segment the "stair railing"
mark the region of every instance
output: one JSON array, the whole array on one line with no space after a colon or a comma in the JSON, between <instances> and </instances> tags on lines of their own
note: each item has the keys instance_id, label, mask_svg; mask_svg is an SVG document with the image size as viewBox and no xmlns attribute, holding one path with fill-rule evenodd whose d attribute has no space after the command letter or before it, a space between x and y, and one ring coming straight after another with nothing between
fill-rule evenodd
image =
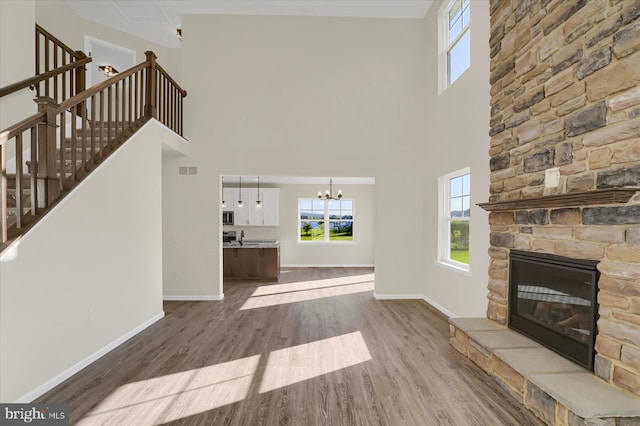
<instances>
[{"instance_id":1,"label":"stair railing","mask_svg":"<svg viewBox=\"0 0 640 426\"><path fill-rule=\"evenodd\" d=\"M145 52L147 60L58 104L51 97L41 96L36 99L39 112L0 133L0 219L2 223L0 230L0 251L30 227L96 167L150 119L155 118L181 136L183 131L183 100L187 94L156 62L156 55L151 51ZM7 152L15 152L15 207L11 213L8 208L8 191ZM30 162L23 162L24 141L30 141ZM31 168L27 182L23 170L25 165ZM30 200L30 206L26 205L25 200ZM27 188L31 192L27 198Z\"/></svg>"},{"instance_id":2,"label":"stair railing","mask_svg":"<svg viewBox=\"0 0 640 426\"><path fill-rule=\"evenodd\" d=\"M43 96L50 97L59 103L85 90L86 84L86 74L85 65L91 62L91 58L86 56L82 51L75 51L41 27L36 24L35 45L36 55L35 76L17 82L0 89L0 97L10 94L28 87L36 91L36 97Z\"/></svg>"}]
</instances>

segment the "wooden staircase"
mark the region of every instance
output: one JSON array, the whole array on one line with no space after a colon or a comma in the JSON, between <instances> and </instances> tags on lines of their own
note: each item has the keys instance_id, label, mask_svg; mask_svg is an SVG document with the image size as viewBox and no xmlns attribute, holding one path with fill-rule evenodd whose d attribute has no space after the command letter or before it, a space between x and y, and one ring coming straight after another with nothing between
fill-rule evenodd
<instances>
[{"instance_id":1,"label":"wooden staircase","mask_svg":"<svg viewBox=\"0 0 640 426\"><path fill-rule=\"evenodd\" d=\"M156 119L181 136L183 131L183 102L186 92L157 64L154 52L146 52L146 61L90 88L69 94L69 84L58 83L65 80L66 73L74 73L69 81L83 81L84 62L81 58L79 67L70 67L66 60L58 69L48 70L40 76L47 84L40 84L43 91L56 97L41 95L34 100L38 105L38 113L0 132L0 253L26 232L77 186L80 182L151 119ZM13 93L19 84L33 83L37 76L0 90L0 94ZM13 161L8 162L7 153L14 153ZM43 51L37 40L36 54ZM61 52L71 50L66 46ZM38 27L35 31L45 31Z\"/></svg>"}]
</instances>

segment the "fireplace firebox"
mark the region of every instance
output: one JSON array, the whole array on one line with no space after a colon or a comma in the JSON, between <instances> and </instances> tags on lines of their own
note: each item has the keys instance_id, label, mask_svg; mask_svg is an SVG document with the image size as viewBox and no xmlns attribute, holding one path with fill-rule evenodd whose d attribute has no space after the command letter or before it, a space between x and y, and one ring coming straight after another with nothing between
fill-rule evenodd
<instances>
[{"instance_id":1,"label":"fireplace firebox","mask_svg":"<svg viewBox=\"0 0 640 426\"><path fill-rule=\"evenodd\" d=\"M597 286L599 275L597 268L598 261L574 259L548 254L511 250L510 257L510 292L509 327L531 338L588 369L593 370L597 312Z\"/></svg>"}]
</instances>

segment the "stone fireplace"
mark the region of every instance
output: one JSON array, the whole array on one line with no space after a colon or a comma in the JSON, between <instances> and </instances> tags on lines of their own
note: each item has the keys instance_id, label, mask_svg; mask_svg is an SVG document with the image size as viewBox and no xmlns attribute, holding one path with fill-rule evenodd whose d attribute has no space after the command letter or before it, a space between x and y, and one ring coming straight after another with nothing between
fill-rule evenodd
<instances>
[{"instance_id":1,"label":"stone fireplace","mask_svg":"<svg viewBox=\"0 0 640 426\"><path fill-rule=\"evenodd\" d=\"M640 397L640 189L640 131L640 0L491 0L490 75L491 90L490 145L490 200L480 205L489 211L490 234L487 324L452 326L452 344L493 375L492 356L484 345L471 344L472 336L461 331L464 327L479 327L488 334L495 326L508 324L509 298L510 254L515 250L589 260L597 263L598 316L595 337L594 371L600 382L620 391L622 395ZM570 415L556 407L555 417L544 419L550 424L570 424ZM525 401L530 393L525 383L520 395ZM504 370L501 357L494 368ZM638 415L628 413L619 418L634 417L638 422ZM615 412L595 416L615 418ZM520 386L506 380L510 390ZM552 179L554 172L560 172L557 183Z\"/></svg>"}]
</instances>

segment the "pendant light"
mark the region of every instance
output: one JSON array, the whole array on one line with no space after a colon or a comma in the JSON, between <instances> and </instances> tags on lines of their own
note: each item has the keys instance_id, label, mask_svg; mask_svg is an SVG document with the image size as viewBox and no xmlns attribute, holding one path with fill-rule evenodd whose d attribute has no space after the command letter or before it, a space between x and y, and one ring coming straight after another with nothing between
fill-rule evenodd
<instances>
[{"instance_id":1,"label":"pendant light","mask_svg":"<svg viewBox=\"0 0 640 426\"><path fill-rule=\"evenodd\" d=\"M257 180L257 193L256 208L260 208L262 207L260 197L260 178L258 175Z\"/></svg>"},{"instance_id":2,"label":"pendant light","mask_svg":"<svg viewBox=\"0 0 640 426\"><path fill-rule=\"evenodd\" d=\"M318 194L318 198L321 199L323 198L329 200L339 200L343 197L341 190L339 190L337 195L334 198L333 193L333 188L332 179L330 176L330 186L328 190L326 191L324 195L320 191Z\"/></svg>"},{"instance_id":3,"label":"pendant light","mask_svg":"<svg viewBox=\"0 0 640 426\"><path fill-rule=\"evenodd\" d=\"M240 175L239 180L239 198L237 203L237 207L240 208L244 207L243 206L242 195L242 178Z\"/></svg>"},{"instance_id":4,"label":"pendant light","mask_svg":"<svg viewBox=\"0 0 640 426\"><path fill-rule=\"evenodd\" d=\"M226 204L224 198L224 176L221 177L222 183L222 202L221 207L223 210L226 206Z\"/></svg>"}]
</instances>

